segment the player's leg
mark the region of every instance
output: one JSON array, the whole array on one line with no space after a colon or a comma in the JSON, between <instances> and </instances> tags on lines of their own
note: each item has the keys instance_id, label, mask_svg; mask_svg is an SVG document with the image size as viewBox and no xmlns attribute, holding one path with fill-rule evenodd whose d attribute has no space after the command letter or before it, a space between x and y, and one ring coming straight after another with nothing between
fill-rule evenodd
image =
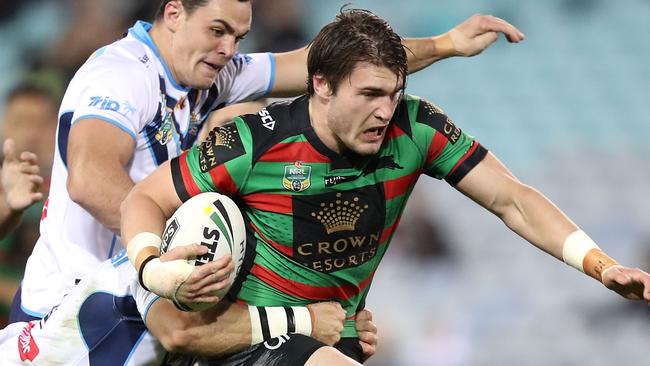
<instances>
[{"instance_id":1,"label":"player's leg","mask_svg":"<svg viewBox=\"0 0 650 366\"><path fill-rule=\"evenodd\" d=\"M243 351L236 354L224 357L199 358L197 364L209 366L217 365L222 366L237 366L241 365L260 366L278 366L317 365L338 366L359 365L361 364L348 357L336 349L328 346L310 337L299 334L287 334L250 347Z\"/></svg>"},{"instance_id":2,"label":"player's leg","mask_svg":"<svg viewBox=\"0 0 650 366\"><path fill-rule=\"evenodd\" d=\"M330 366L334 365L341 366L346 366L361 365L361 364L346 356L334 347L325 346L316 350L307 361L304 366Z\"/></svg>"}]
</instances>

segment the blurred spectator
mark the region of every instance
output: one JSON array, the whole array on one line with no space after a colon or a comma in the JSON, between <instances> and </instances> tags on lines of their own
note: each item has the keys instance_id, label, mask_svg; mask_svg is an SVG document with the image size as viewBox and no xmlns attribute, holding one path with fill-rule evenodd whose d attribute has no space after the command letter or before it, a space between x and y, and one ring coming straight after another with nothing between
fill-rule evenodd
<instances>
[{"instance_id":1,"label":"blurred spectator","mask_svg":"<svg viewBox=\"0 0 650 366\"><path fill-rule=\"evenodd\" d=\"M14 140L16 154L25 151L36 153L41 176L45 178L42 186L43 194L47 196L54 148L54 138L56 127L58 99L54 93L36 83L27 82L15 87L9 94L6 100L5 111L2 121L3 138ZM8 312L9 306L19 284L25 265L26 261L39 234L39 224L43 203L39 202L27 208L24 212L22 221L13 232L9 233L0 243L0 327L4 326Z\"/></svg>"},{"instance_id":2,"label":"blurred spectator","mask_svg":"<svg viewBox=\"0 0 650 366\"><path fill-rule=\"evenodd\" d=\"M272 16L254 16L252 28L255 30L255 37L256 49L267 50L271 52L281 52L290 51L303 46L309 41L302 22L304 18L304 5L302 0L275 0L273 1L258 1L253 4L255 14L272 14Z\"/></svg>"},{"instance_id":3,"label":"blurred spectator","mask_svg":"<svg viewBox=\"0 0 650 366\"><path fill-rule=\"evenodd\" d=\"M99 46L111 43L121 38L133 21L134 14L138 14L146 2L141 0L69 0L67 5L70 18L62 35L49 51L45 58L47 64L61 70L69 80L74 73Z\"/></svg>"}]
</instances>

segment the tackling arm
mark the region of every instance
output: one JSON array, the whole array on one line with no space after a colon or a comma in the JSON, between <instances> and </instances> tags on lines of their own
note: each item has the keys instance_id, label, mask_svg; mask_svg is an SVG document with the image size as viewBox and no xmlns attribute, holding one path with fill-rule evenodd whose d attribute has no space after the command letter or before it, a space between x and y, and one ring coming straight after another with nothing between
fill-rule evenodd
<instances>
[{"instance_id":1,"label":"tackling arm","mask_svg":"<svg viewBox=\"0 0 650 366\"><path fill-rule=\"evenodd\" d=\"M120 235L120 204L126 196L134 184L127 172L127 166L133 155L135 147L135 142L133 138L117 127L105 121L98 119L87 119L75 123L70 132L68 145L67 158L68 175L67 188L71 199L93 215L97 220L116 234Z\"/></svg>"},{"instance_id":2,"label":"tackling arm","mask_svg":"<svg viewBox=\"0 0 650 366\"><path fill-rule=\"evenodd\" d=\"M407 48L408 63L409 73L414 73L440 60L454 56L473 56L479 54L497 40L499 33L503 33L510 42L516 43L524 39L524 35L517 28L502 19L487 15L475 14L448 32L438 36L419 38L404 38L403 43ZM276 65L274 86L268 96L272 97L289 97L304 93L306 90L308 46L290 52L275 54Z\"/></svg>"}]
</instances>

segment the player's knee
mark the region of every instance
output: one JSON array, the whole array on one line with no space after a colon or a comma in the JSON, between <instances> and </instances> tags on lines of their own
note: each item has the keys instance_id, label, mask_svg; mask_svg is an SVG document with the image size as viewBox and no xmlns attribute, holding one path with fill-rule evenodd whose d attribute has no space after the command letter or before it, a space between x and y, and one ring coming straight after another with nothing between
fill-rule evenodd
<instances>
[{"instance_id":1,"label":"player's knee","mask_svg":"<svg viewBox=\"0 0 650 366\"><path fill-rule=\"evenodd\" d=\"M362 365L346 356L335 348L330 346L324 346L315 351L307 361L304 366L330 366L337 365L343 366Z\"/></svg>"}]
</instances>

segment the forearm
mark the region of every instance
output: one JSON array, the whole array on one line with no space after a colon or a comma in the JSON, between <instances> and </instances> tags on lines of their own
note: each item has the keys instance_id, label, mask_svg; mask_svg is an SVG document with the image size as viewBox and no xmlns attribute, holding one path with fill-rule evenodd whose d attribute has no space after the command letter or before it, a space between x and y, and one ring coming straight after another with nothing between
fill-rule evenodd
<instances>
[{"instance_id":1,"label":"forearm","mask_svg":"<svg viewBox=\"0 0 650 366\"><path fill-rule=\"evenodd\" d=\"M543 195L532 187L522 184L515 188L517 192L512 196L517 197L505 207L496 209L496 213L510 229L537 247L563 261L563 247L565 239L572 233L579 229L565 214Z\"/></svg>"},{"instance_id":2,"label":"forearm","mask_svg":"<svg viewBox=\"0 0 650 366\"><path fill-rule=\"evenodd\" d=\"M186 353L207 356L223 355L241 351L251 346L251 334L249 313L246 306L222 301L213 308L200 312L193 312L183 313L176 310L169 302L160 300L155 305L156 319L164 319L164 321L153 321L147 326L152 333L168 351Z\"/></svg>"},{"instance_id":3,"label":"forearm","mask_svg":"<svg viewBox=\"0 0 650 366\"><path fill-rule=\"evenodd\" d=\"M439 36L419 38L406 38L402 40L405 47L408 60L408 72L413 73L425 68L438 61L450 57L455 56L455 51L453 42L448 34L444 34Z\"/></svg>"},{"instance_id":4,"label":"forearm","mask_svg":"<svg viewBox=\"0 0 650 366\"><path fill-rule=\"evenodd\" d=\"M130 259L134 264L135 268L139 269L143 261L151 255L160 256L159 247L161 243L157 243L157 247L153 246L148 246L139 251L133 251L128 248L132 244L131 240L137 235L141 233L152 233L160 237L163 231L167 216L161 208L140 186L136 186L123 201L121 207L121 227L122 237L127 246L127 250Z\"/></svg>"},{"instance_id":5,"label":"forearm","mask_svg":"<svg viewBox=\"0 0 650 366\"><path fill-rule=\"evenodd\" d=\"M306 45L305 47L289 52L274 54L276 67L275 65L274 85L268 97L280 98L285 97L294 97L306 92L307 88L307 58L309 49Z\"/></svg>"}]
</instances>

